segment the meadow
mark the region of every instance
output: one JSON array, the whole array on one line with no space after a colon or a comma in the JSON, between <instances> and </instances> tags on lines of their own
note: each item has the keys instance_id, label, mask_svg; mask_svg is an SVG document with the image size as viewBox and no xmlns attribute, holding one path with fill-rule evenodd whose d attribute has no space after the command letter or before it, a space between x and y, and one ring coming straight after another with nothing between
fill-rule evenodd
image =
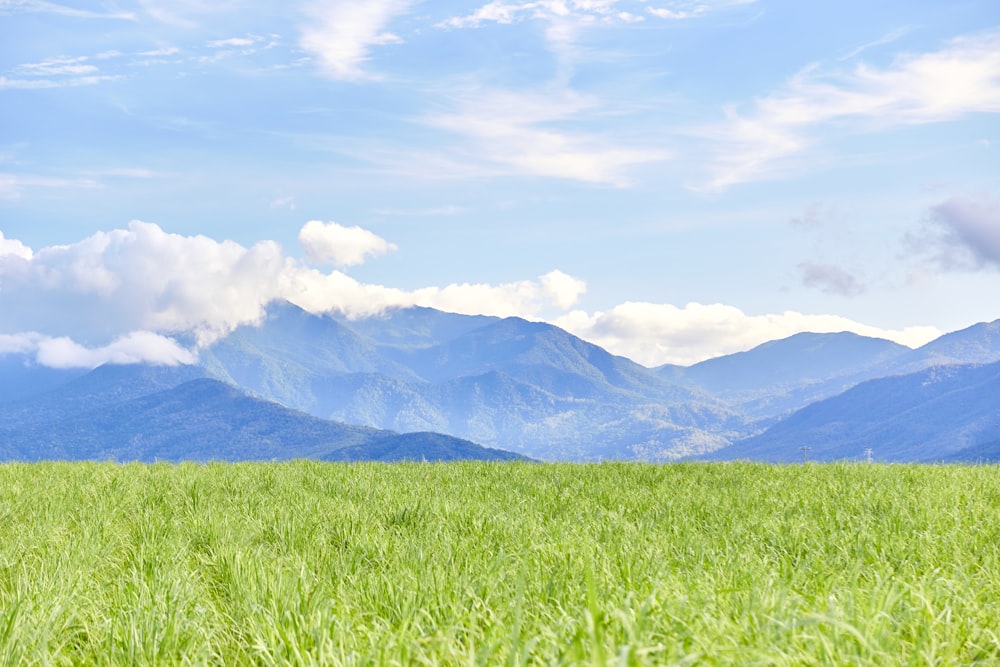
<instances>
[{"instance_id":1,"label":"meadow","mask_svg":"<svg viewBox=\"0 0 1000 667\"><path fill-rule=\"evenodd\" d=\"M830 665L1000 665L1000 468L988 466L685 464L328 464L300 461L274 464L165 464L57 463L0 465L0 665Z\"/></svg>"}]
</instances>

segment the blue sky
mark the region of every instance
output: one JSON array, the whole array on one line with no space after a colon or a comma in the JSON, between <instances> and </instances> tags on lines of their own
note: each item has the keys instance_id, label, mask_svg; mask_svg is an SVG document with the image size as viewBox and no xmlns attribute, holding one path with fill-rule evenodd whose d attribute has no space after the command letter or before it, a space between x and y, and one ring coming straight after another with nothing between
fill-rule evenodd
<instances>
[{"instance_id":1,"label":"blue sky","mask_svg":"<svg viewBox=\"0 0 1000 667\"><path fill-rule=\"evenodd\" d=\"M313 311L340 310L356 317L415 303L453 311L544 319L646 365L692 362L802 331L850 330L917 345L943 332L1000 317L1000 9L994 1L575 0L432 2L389 0L47 2L43 0L0 0L0 353L22 352L52 366L91 365L111 360L191 361L201 346L241 324L258 322L268 302L286 298Z\"/></svg>"}]
</instances>

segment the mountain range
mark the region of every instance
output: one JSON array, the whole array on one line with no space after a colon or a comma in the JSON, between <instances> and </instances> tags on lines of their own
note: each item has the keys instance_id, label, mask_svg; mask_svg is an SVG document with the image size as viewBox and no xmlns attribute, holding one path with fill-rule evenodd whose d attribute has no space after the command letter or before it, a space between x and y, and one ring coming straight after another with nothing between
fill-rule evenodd
<instances>
[{"instance_id":1,"label":"mountain range","mask_svg":"<svg viewBox=\"0 0 1000 667\"><path fill-rule=\"evenodd\" d=\"M995 460L1000 431L1000 367L1000 320L949 334L915 350L884 340L843 333L804 333L687 367L646 368L548 324L520 319L457 315L426 308L406 308L363 319L311 314L289 303L275 303L260 326L243 326L203 350L195 367L104 366L89 372L46 369L14 354L0 357L0 459L103 458L138 460L314 458L364 460L532 457L543 460L675 460L680 458L798 460L805 445L812 460L857 459L870 447L876 460Z\"/></svg>"}]
</instances>

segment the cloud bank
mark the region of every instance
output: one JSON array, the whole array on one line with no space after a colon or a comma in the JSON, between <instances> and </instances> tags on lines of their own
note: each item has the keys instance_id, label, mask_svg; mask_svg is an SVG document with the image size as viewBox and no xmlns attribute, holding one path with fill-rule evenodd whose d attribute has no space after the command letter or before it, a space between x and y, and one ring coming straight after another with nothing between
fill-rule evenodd
<instances>
[{"instance_id":1,"label":"cloud bank","mask_svg":"<svg viewBox=\"0 0 1000 667\"><path fill-rule=\"evenodd\" d=\"M889 339L914 348L942 335L936 327L911 327L899 330L888 330L862 324L840 316L804 314L792 311L776 314L748 315L736 307L720 304L689 303L681 309L673 305L642 302L626 302L608 311L591 314L581 311L574 311L555 320L555 324L580 337L648 366L657 366L667 363L687 365L710 358L749 349L767 341L784 338L800 332L828 333L850 331L861 335Z\"/></svg>"},{"instance_id":2,"label":"cloud bank","mask_svg":"<svg viewBox=\"0 0 1000 667\"><path fill-rule=\"evenodd\" d=\"M353 318L376 315L389 308L419 305L451 312L542 319L543 313L558 313L545 319L609 350L650 366L668 363L688 364L804 331L824 332L849 331L918 346L942 333L931 326L888 331L835 316L796 313L749 315L730 305L691 303L682 308L667 304L626 302L605 312L570 311L587 289L585 281L555 269L536 279L501 284L459 283L408 290L361 282L339 270L325 272L289 255L274 241L262 241L248 247L229 241L167 233L153 223L134 221L127 228L97 233L76 243L33 250L18 241L0 237L0 354L29 354L40 364L56 367L91 367L104 363L188 364L196 362L198 350L241 326L260 324L271 301L287 300L315 313L336 311ZM303 250L314 259L356 263L391 244L367 230L312 220L302 228Z\"/></svg>"},{"instance_id":3,"label":"cloud bank","mask_svg":"<svg viewBox=\"0 0 1000 667\"><path fill-rule=\"evenodd\" d=\"M261 241L248 248L233 242L167 233L153 223L134 221L127 228L98 233L77 243L32 250L19 241L0 236L0 333L0 353L34 352L40 364L62 367L145 361L158 364L193 363L195 349L209 344L241 325L261 323L269 303L285 299L314 312L338 311L353 317L377 314L391 307L421 305L459 313L534 316L544 308L569 308L585 290L584 282L555 270L537 279L498 285L463 283L409 290L362 283L340 271L323 272L289 256L274 241ZM312 221L302 228L303 250L314 259L352 265L392 245L365 229ZM183 348L176 340L191 340L192 349Z\"/></svg>"}]
</instances>

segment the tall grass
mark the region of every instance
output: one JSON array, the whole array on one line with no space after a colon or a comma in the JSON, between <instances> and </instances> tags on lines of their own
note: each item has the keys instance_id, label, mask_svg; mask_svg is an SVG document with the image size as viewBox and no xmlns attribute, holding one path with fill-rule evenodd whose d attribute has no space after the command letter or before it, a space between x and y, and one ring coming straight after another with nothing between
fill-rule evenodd
<instances>
[{"instance_id":1,"label":"tall grass","mask_svg":"<svg viewBox=\"0 0 1000 667\"><path fill-rule=\"evenodd\" d=\"M0 466L0 664L9 665L398 665L649 664L872 665L999 664L1000 656L1000 470L993 467L842 465L769 466L752 464L600 465L469 464L344 465L295 462L286 464L180 465L49 464Z\"/></svg>"}]
</instances>

